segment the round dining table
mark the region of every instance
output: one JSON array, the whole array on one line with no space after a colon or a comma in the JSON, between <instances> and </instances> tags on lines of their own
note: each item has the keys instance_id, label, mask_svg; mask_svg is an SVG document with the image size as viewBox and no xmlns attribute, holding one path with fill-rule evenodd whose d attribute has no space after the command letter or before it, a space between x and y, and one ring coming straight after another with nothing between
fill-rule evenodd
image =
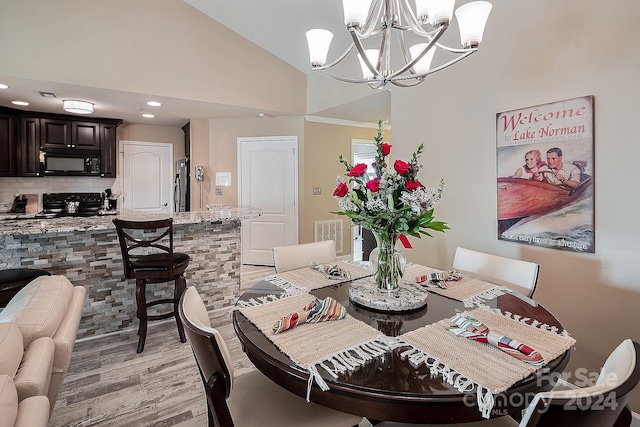
<instances>
[{"instance_id":1,"label":"round dining table","mask_svg":"<svg viewBox=\"0 0 640 427\"><path fill-rule=\"evenodd\" d=\"M351 372L340 374L336 380L325 372L321 374L330 388L325 392L313 386L309 401L338 410L362 416L372 421L389 421L437 424L464 423L483 420L477 405L475 392L461 393L440 376L432 376L429 368L423 365L415 367L401 355L403 348L397 348L377 357ZM467 309L462 302L429 292L426 306L409 312L379 312L353 303L349 298L349 281L309 292L320 300L330 296L345 307L348 314L372 326L388 336L397 336L452 316ZM252 323L237 309L232 315L234 328L246 354L255 367L278 385L301 397L306 397L309 372L298 366L282 352ZM492 418L509 415L519 420L521 412L537 392L551 390L555 378L567 365L570 355L569 349L535 373L516 383L503 393L495 396L495 404L491 413ZM562 330L561 324L549 311L534 301L514 291L485 302L488 307L533 319ZM269 295L282 295L284 290L266 280L261 280L240 295L239 301L248 301Z\"/></svg>"}]
</instances>

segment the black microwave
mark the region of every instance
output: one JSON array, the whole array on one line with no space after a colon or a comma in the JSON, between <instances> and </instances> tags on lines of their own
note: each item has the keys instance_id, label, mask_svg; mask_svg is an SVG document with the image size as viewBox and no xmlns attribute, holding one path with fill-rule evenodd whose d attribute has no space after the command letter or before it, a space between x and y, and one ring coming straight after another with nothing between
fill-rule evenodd
<instances>
[{"instance_id":1,"label":"black microwave","mask_svg":"<svg viewBox=\"0 0 640 427\"><path fill-rule=\"evenodd\" d=\"M100 176L100 152L96 150L66 149L40 149L40 168L41 176Z\"/></svg>"}]
</instances>

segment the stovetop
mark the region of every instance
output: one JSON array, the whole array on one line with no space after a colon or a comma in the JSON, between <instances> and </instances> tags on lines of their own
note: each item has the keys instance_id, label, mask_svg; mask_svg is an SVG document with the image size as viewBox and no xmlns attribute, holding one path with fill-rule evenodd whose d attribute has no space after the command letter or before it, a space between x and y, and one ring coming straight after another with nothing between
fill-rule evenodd
<instances>
[{"instance_id":1,"label":"stovetop","mask_svg":"<svg viewBox=\"0 0 640 427\"><path fill-rule=\"evenodd\" d=\"M103 197L101 193L45 193L43 196L43 211L37 213L34 218L80 217L93 216L98 215L103 205ZM75 212L67 212L67 202L79 202Z\"/></svg>"}]
</instances>

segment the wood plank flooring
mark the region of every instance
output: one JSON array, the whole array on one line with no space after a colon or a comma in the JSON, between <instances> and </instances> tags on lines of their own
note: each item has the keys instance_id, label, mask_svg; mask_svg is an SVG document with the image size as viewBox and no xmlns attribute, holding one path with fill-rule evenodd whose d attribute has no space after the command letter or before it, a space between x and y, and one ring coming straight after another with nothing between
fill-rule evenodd
<instances>
[{"instance_id":1,"label":"wood plank flooring","mask_svg":"<svg viewBox=\"0 0 640 427\"><path fill-rule=\"evenodd\" d=\"M137 340L136 330L132 330L77 342L74 349L68 374L64 382L49 425L53 427L96 426L173 426L188 427L207 426L206 407L203 387L189 343L180 343L174 320L150 322L144 352L140 354L135 353ZM210 312L211 324L218 329L225 339L234 362L235 375L239 376L254 369L242 351L231 324L229 309L222 309ZM247 288L261 278L273 272L273 268L263 267L243 266L241 270L241 288Z\"/></svg>"}]
</instances>

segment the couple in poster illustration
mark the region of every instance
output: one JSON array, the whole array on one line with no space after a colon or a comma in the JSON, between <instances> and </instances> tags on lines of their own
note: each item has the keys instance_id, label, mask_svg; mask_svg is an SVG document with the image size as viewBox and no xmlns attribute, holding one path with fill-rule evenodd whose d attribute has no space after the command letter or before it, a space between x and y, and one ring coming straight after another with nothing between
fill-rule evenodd
<instances>
[{"instance_id":1,"label":"couple in poster illustration","mask_svg":"<svg viewBox=\"0 0 640 427\"><path fill-rule=\"evenodd\" d=\"M496 115L497 134L497 166L498 238L537 246L582 252L594 252L593 171L593 96L577 98L500 113Z\"/></svg>"}]
</instances>

